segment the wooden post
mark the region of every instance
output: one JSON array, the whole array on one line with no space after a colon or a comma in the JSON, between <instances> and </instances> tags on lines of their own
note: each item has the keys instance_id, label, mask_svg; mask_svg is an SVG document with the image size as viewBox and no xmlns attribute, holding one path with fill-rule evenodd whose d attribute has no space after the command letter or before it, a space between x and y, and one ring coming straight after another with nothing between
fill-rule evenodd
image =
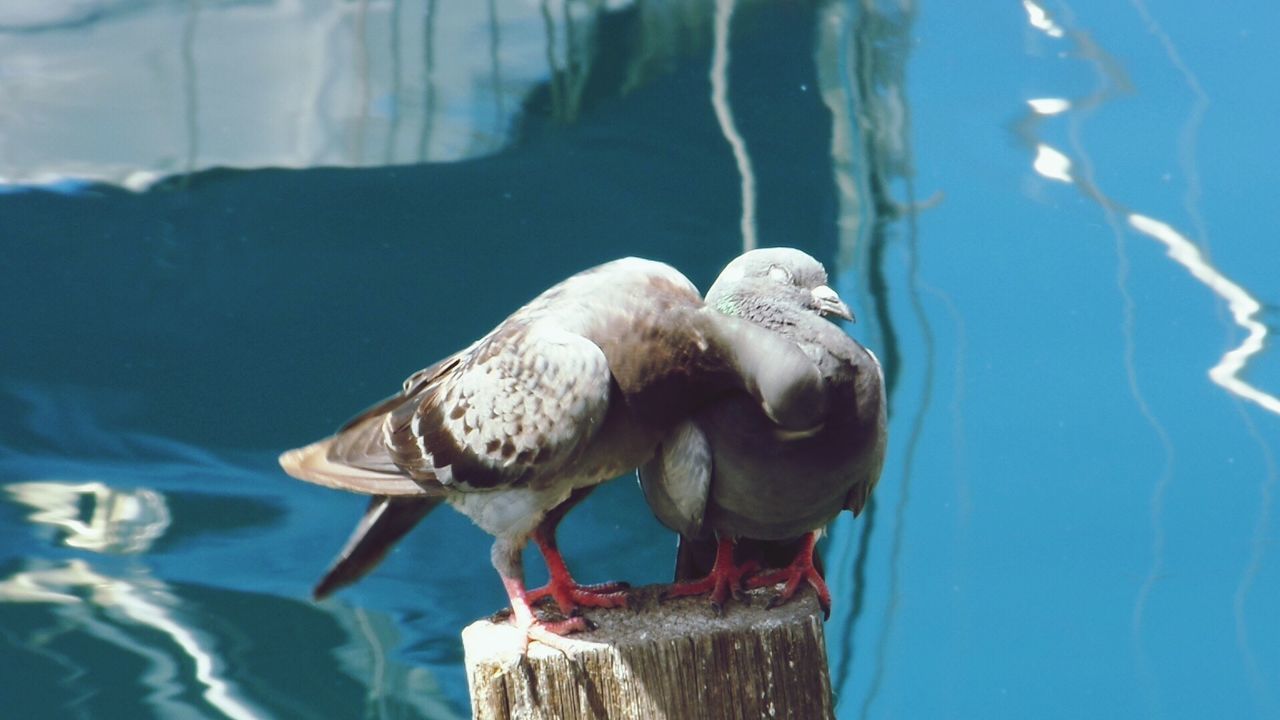
<instances>
[{"instance_id":1,"label":"wooden post","mask_svg":"<svg viewBox=\"0 0 1280 720\"><path fill-rule=\"evenodd\" d=\"M481 720L587 720L765 718L820 720L834 717L821 614L813 592L805 592L781 607L765 609L775 592L769 588L749 592L746 600L730 600L723 616L717 616L704 597L658 600L659 587L634 590L630 608L586 612L598 629L557 640L555 649L534 640L522 654L519 633L509 624L482 619L462 631L474 718Z\"/></svg>"}]
</instances>

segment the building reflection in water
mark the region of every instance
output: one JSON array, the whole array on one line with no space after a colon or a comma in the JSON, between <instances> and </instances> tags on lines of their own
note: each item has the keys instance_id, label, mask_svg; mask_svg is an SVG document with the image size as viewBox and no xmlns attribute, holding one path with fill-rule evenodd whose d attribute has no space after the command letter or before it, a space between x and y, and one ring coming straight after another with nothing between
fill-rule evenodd
<instances>
[{"instance_id":1,"label":"building reflection in water","mask_svg":"<svg viewBox=\"0 0 1280 720\"><path fill-rule=\"evenodd\" d=\"M603 11L603 3L508 0L447 3L430 0L334 3L323 0L293 2L188 2L143 10L133 3L100 3L87 15L83 3L16 3L0 8L0 136L0 184L55 184L68 179L112 182L143 190L162 177L212 168L351 166L453 161L491 154L505 147L527 94L549 80L555 117L568 121L576 117L594 53L595 21ZM93 43L83 42L86 28L92 29Z\"/></svg>"}]
</instances>

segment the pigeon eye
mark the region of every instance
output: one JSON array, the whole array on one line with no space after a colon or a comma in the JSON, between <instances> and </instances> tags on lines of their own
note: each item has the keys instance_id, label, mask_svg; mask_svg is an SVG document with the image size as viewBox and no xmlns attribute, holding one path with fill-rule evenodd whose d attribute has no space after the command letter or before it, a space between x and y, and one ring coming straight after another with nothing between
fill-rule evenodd
<instances>
[{"instance_id":1,"label":"pigeon eye","mask_svg":"<svg viewBox=\"0 0 1280 720\"><path fill-rule=\"evenodd\" d=\"M794 282L791 273L784 268L779 266L771 266L768 271L769 277L775 281L782 283L790 284Z\"/></svg>"}]
</instances>

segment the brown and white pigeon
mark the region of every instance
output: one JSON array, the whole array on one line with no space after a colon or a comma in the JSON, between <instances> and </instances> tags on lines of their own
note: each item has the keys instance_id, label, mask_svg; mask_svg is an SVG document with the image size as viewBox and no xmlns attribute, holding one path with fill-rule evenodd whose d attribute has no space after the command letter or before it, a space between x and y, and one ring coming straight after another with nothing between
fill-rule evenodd
<instances>
[{"instance_id":1,"label":"brown and white pigeon","mask_svg":"<svg viewBox=\"0 0 1280 720\"><path fill-rule=\"evenodd\" d=\"M727 316L744 319L798 346L820 369L825 410L818 428L798 433L774 423L745 393L731 393L672 428L657 452L640 470L641 486L658 519L682 536L676 583L667 595L710 594L712 603L719 608L756 565L734 557L735 544L742 540L757 555L772 545L792 551L794 559L783 569L749 578L748 588L787 582L777 602L788 600L805 580L815 587L824 610L829 611L831 597L813 559L817 534L844 508L859 513L879 478L886 448L886 419L882 369L874 355L827 318L831 316L852 320L850 309L828 285L823 265L807 254L787 247L751 251L730 262L705 297L708 306ZM695 581L688 578L698 553L708 554L714 544L715 560L709 574Z\"/></svg>"},{"instance_id":2,"label":"brown and white pigeon","mask_svg":"<svg viewBox=\"0 0 1280 720\"><path fill-rule=\"evenodd\" d=\"M572 632L586 627L580 616L553 624L536 619L529 603L550 593L567 617L580 605L617 606L626 600L615 588L578 586L571 578L556 547L554 533L560 518L599 483L634 469L650 457L664 434L704 404L726 393L738 393L773 424L799 432L812 428L822 414L821 379L816 366L797 346L756 325L707 308L695 287L682 274L664 264L629 257L587 270L547 290L472 345L408 377L401 391L362 413L329 438L283 454L279 461L288 474L311 482L374 496L345 549L314 591L318 598L365 575L403 535L440 502L447 502L495 538L490 556L510 599L514 622L526 631ZM547 561L551 579L546 588L530 591L524 587L520 551L532 536Z\"/></svg>"}]
</instances>

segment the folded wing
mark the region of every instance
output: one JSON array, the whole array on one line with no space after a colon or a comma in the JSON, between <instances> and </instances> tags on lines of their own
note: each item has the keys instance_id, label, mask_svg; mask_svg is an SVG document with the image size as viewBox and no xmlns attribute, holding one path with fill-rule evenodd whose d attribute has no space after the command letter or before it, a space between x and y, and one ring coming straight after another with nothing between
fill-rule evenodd
<instances>
[{"instance_id":1,"label":"folded wing","mask_svg":"<svg viewBox=\"0 0 1280 720\"><path fill-rule=\"evenodd\" d=\"M410 377L401 393L371 407L331 437L281 456L281 464L289 474L304 480L361 493L391 496L440 494L447 488L460 491L483 490L538 481L551 476L589 443L607 411L610 397L610 373L603 352L591 341L546 322L526 322L517 315L462 352Z\"/></svg>"}]
</instances>

